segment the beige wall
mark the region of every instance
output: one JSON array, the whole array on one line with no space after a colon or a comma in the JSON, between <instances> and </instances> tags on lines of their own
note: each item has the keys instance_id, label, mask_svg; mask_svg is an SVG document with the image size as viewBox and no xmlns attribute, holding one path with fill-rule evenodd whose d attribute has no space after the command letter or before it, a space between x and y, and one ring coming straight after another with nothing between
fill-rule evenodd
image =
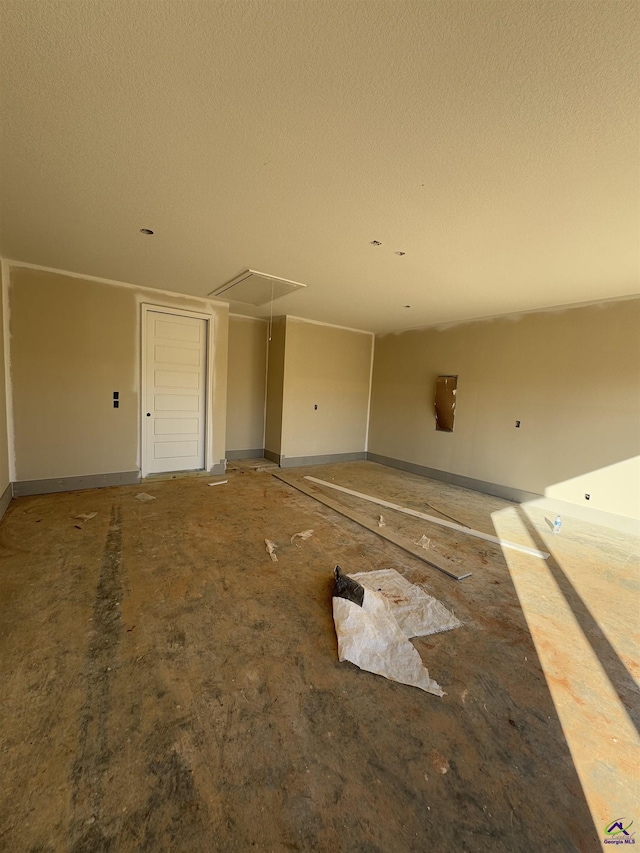
<instances>
[{"instance_id":1,"label":"beige wall","mask_svg":"<svg viewBox=\"0 0 640 853\"><path fill-rule=\"evenodd\" d=\"M228 375L227 384L227 426L226 435L227 451L262 450L264 446L266 377L267 338L268 326L266 321L234 315L230 315L229 320Z\"/></svg>"},{"instance_id":2,"label":"beige wall","mask_svg":"<svg viewBox=\"0 0 640 853\"><path fill-rule=\"evenodd\" d=\"M282 416L284 392L284 376L286 333L286 317L274 318L271 329L271 338L268 342L268 357L265 429L265 449L274 454L280 455L282 440Z\"/></svg>"},{"instance_id":3,"label":"beige wall","mask_svg":"<svg viewBox=\"0 0 640 853\"><path fill-rule=\"evenodd\" d=\"M4 330L4 311L5 313L3 280L4 272L3 265L0 263L0 291L2 295L0 302L0 498L10 484L9 461L8 433L7 426L7 399L5 375Z\"/></svg>"},{"instance_id":4,"label":"beige wall","mask_svg":"<svg viewBox=\"0 0 640 853\"><path fill-rule=\"evenodd\" d=\"M17 481L136 471L140 468L140 307L143 302L207 313L213 315L214 369L210 387L213 405L212 428L213 435L212 464L218 463L225 454L228 309L225 305L95 282L54 273L17 267L11 269L10 295L11 371L13 394ZM120 408L112 408L112 392L120 391Z\"/></svg>"},{"instance_id":5,"label":"beige wall","mask_svg":"<svg viewBox=\"0 0 640 853\"><path fill-rule=\"evenodd\" d=\"M383 336L376 341L369 440L370 452L487 482L504 485L635 519L640 515L640 299L621 302L465 324L446 329L430 329ZM457 406L454 433L436 432L433 405L435 379L439 374L458 374ZM588 505L584 493L592 494Z\"/></svg>"},{"instance_id":6,"label":"beige wall","mask_svg":"<svg viewBox=\"0 0 640 853\"><path fill-rule=\"evenodd\" d=\"M281 455L290 458L309 456L361 452L366 449L366 437L373 338L371 334L343 329L287 317Z\"/></svg>"}]
</instances>

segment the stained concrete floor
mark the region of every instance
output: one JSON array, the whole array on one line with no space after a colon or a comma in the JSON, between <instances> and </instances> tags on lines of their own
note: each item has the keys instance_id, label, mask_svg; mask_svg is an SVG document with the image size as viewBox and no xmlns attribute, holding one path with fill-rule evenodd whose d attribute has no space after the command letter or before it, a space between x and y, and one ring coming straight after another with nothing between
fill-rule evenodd
<instances>
[{"instance_id":1,"label":"stained concrete floor","mask_svg":"<svg viewBox=\"0 0 640 853\"><path fill-rule=\"evenodd\" d=\"M0 675L2 687L0 730L0 849L10 851L375 851L591 851L601 849L604 821L637 810L637 641L637 619L626 623L604 599L621 602L629 614L638 598L637 541L620 533L567 521L560 537L552 537L543 513L365 462L290 471L298 478L306 473L430 512L427 502L473 527L553 552L549 561L503 551L497 546L383 509L387 525L417 540L424 532L438 551L474 573L457 583L248 463L231 466L227 484L210 488L202 477L149 481L139 485L14 500L0 526ZM432 675L448 693L441 699L338 662L330 599L334 564L348 572L393 567L437 597L463 621L461 629L414 641ZM379 508L334 492L332 496L377 520ZM311 539L289 544L293 532L314 528ZM265 537L277 542L277 564L265 552ZM146 504L135 499L142 490L157 498ZM98 515L84 522L74 516L93 512Z\"/></svg>"}]
</instances>

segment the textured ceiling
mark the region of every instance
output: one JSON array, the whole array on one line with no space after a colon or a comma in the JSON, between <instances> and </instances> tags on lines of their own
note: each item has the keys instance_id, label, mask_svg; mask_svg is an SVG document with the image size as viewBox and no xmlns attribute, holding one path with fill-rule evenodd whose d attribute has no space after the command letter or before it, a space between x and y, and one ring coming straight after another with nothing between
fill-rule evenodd
<instances>
[{"instance_id":1,"label":"textured ceiling","mask_svg":"<svg viewBox=\"0 0 640 853\"><path fill-rule=\"evenodd\" d=\"M384 331L623 296L639 291L639 4L633 0L526 0L364 1L132 0L2 0L0 58L2 115L0 252L4 258L203 296L249 267L308 284L308 288L277 300L274 311L360 328ZM232 308L261 317L269 309Z\"/></svg>"}]
</instances>

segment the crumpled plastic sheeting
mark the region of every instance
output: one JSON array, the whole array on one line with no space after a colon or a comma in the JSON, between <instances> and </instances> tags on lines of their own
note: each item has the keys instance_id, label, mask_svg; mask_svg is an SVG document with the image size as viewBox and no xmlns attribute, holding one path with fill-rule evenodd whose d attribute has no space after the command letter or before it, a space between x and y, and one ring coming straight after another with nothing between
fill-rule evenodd
<instances>
[{"instance_id":1,"label":"crumpled plastic sheeting","mask_svg":"<svg viewBox=\"0 0 640 853\"><path fill-rule=\"evenodd\" d=\"M388 601L401 630L407 638L430 635L460 627L460 621L446 609L442 603L425 592L419 586L412 584L394 569L384 569L370 572L362 572L348 575L367 589L378 592Z\"/></svg>"},{"instance_id":2,"label":"crumpled plastic sheeting","mask_svg":"<svg viewBox=\"0 0 640 853\"><path fill-rule=\"evenodd\" d=\"M365 588L362 607L344 598L333 598L333 613L338 641L339 661L350 661L360 668L383 676L391 680L416 687L438 696L443 696L444 692L435 680L431 679L417 651L407 637L434 633L459 626L460 622L439 602L392 570L382 570L373 572L350 575Z\"/></svg>"}]
</instances>

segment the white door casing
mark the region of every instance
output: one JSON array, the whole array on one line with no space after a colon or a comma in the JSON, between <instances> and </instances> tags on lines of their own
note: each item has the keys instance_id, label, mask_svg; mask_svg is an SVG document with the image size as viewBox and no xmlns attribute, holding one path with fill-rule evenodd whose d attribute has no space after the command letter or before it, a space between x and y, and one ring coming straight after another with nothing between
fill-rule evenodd
<instances>
[{"instance_id":1,"label":"white door casing","mask_svg":"<svg viewBox=\"0 0 640 853\"><path fill-rule=\"evenodd\" d=\"M209 324L208 318L184 312L144 305L142 320L143 338L142 361L142 476L155 473L204 469L206 464L207 422L207 375Z\"/></svg>"}]
</instances>

